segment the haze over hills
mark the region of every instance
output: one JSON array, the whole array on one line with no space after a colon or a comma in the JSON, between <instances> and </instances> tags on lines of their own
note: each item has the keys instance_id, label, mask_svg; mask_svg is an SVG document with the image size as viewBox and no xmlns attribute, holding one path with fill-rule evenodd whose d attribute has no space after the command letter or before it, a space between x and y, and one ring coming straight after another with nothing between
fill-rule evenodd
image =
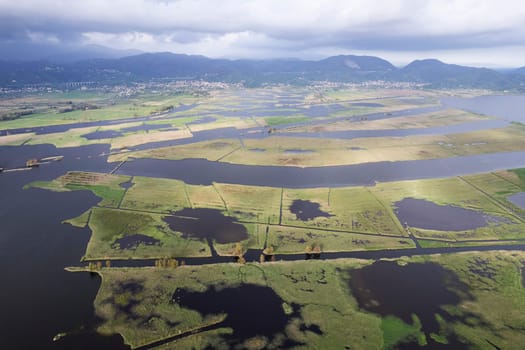
<instances>
[{"instance_id":1,"label":"haze over hills","mask_svg":"<svg viewBox=\"0 0 525 350\"><path fill-rule=\"evenodd\" d=\"M29 43L25 41L17 42L13 41L9 42L4 41L0 41L0 60L9 61L35 61L44 60L57 63L74 62L87 59L108 58L119 58L144 53L139 50L125 50L115 49L100 45L79 45L48 42L38 43Z\"/></svg>"},{"instance_id":2,"label":"haze over hills","mask_svg":"<svg viewBox=\"0 0 525 350\"><path fill-rule=\"evenodd\" d=\"M340 55L317 61L292 59L250 60L213 59L204 56L164 53L148 53L116 58L91 58L70 62L62 57L68 54L49 56L45 59L30 61L20 61L8 60L0 61L0 85L4 87L19 87L30 84L58 84L72 82L95 82L103 84L115 84L164 78L177 79L200 79L212 81L242 82L249 86L255 86L267 83L279 83L304 84L313 81L360 82L372 80L382 80L394 82L415 82L438 88L479 88L517 90L525 90L525 77L523 68L506 74L495 70L447 64L435 59L417 60L401 68L396 67L386 60L371 56Z\"/></svg>"}]
</instances>

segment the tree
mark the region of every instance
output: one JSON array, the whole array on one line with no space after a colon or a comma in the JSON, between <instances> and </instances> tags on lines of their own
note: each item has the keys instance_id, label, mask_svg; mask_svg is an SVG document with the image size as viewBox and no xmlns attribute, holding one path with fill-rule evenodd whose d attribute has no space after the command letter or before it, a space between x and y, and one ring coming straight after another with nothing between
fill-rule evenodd
<instances>
[{"instance_id":1,"label":"tree","mask_svg":"<svg viewBox=\"0 0 525 350\"><path fill-rule=\"evenodd\" d=\"M274 252L274 248L271 246L269 246L267 247L263 250L263 253L266 255L272 255Z\"/></svg>"},{"instance_id":2,"label":"tree","mask_svg":"<svg viewBox=\"0 0 525 350\"><path fill-rule=\"evenodd\" d=\"M233 251L233 255L235 256L239 256L239 257L243 255L243 248L240 242L237 242Z\"/></svg>"},{"instance_id":3,"label":"tree","mask_svg":"<svg viewBox=\"0 0 525 350\"><path fill-rule=\"evenodd\" d=\"M171 257L168 261L168 266L173 269L177 267L178 267L178 261L176 259L172 258Z\"/></svg>"}]
</instances>

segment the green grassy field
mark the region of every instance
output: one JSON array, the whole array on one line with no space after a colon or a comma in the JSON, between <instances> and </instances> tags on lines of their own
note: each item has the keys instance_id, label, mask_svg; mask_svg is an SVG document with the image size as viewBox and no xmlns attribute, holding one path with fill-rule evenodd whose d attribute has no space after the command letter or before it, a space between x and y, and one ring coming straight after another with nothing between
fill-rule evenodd
<instances>
[{"instance_id":1,"label":"green grassy field","mask_svg":"<svg viewBox=\"0 0 525 350\"><path fill-rule=\"evenodd\" d=\"M358 138L349 140L341 139L326 139L298 137L272 136L260 139L244 139L242 145L238 139L225 139L192 143L188 145L175 146L113 155L107 160L111 162L124 160L129 157L140 158L174 159L201 158L237 164L312 167L367 163L372 162L433 159L500 152L521 151L525 149L525 126L512 125L504 128L476 131L458 134L394 137L380 137Z\"/></svg>"},{"instance_id":2,"label":"green grassy field","mask_svg":"<svg viewBox=\"0 0 525 350\"><path fill-rule=\"evenodd\" d=\"M283 193L283 200L282 223L286 225L307 227L366 233L377 233L385 235L405 235L404 231L393 214L391 208L379 201L367 187L349 187L347 188L327 188L305 189L285 189ZM305 221L299 219L289 209L295 200L307 200L320 204L320 209L330 215L330 217L319 217Z\"/></svg>"},{"instance_id":3,"label":"green grassy field","mask_svg":"<svg viewBox=\"0 0 525 350\"><path fill-rule=\"evenodd\" d=\"M521 330L525 322L525 316L521 311L525 305L525 290L522 286L521 269L525 255L521 252L500 252L476 253L425 256L397 259L397 265L436 264L444 268L450 276L464 286L462 291L450 291L459 297L457 305L441 305L435 319L440 326L436 333L426 333L416 313L412 317L412 325L394 315L382 316L360 308L347 282L353 270L373 263L349 259L257 264L225 264L201 266L185 266L173 269L165 268L104 268L99 272L102 276L102 285L95 301L95 311L104 320L98 330L105 334L120 333L133 348L179 334L184 336L157 349L197 347L229 348L235 344L244 348L279 348L285 338L299 343L296 348L314 349L325 348L343 348L350 345L352 349L386 349L395 348L408 341L425 344L432 340L447 344L454 337L471 348L487 348L487 340L503 349L517 349L525 340L525 335ZM206 315L180 305L171 296L177 289L200 293L210 289L238 288L247 285L271 288L282 302L282 312L290 315L285 327L276 334L253 338L232 339L233 330L220 325L229 314L219 313ZM257 296L245 295L248 300L258 303ZM219 304L218 309L229 310L228 306ZM307 330L312 326L316 327L321 333ZM205 326L211 326L212 330L200 332ZM260 314L265 323L273 321ZM454 320L446 323L443 316ZM438 278L430 275L427 279Z\"/></svg>"},{"instance_id":4,"label":"green grassy field","mask_svg":"<svg viewBox=\"0 0 525 350\"><path fill-rule=\"evenodd\" d=\"M115 258L155 258L165 256L209 256L211 252L205 241L188 237L184 238L181 233L170 231L163 218L185 208L215 209L227 217L233 218L246 227L249 237L241 242L243 250L269 248L279 254L297 254L316 249L327 252L403 248L414 248L414 243L408 239L406 230L395 214L395 203L405 198L423 199L439 205L450 205L475 211L491 218L486 225L475 229L455 231L444 231L411 226L410 231L419 239L422 247L437 247L519 243L525 240L525 211L511 204L506 198L511 194L521 192L525 185L525 180L516 175L519 170L450 178L380 183L372 187L294 189L236 185L215 183L208 186L190 185L177 180L110 175L93 173L71 172L53 181L34 183L30 186L60 191L89 190L102 198L95 209L67 221L76 226L88 226L94 231L85 256L90 259ZM140 244L136 249L115 249L115 241L135 233L158 239L159 245ZM234 255L235 243L221 244L214 242L213 246L220 255ZM296 203L306 203L305 213L312 216L304 218L291 210ZM119 184L131 180L131 188L124 189ZM314 207L313 214L309 214L308 204ZM105 212L102 207L114 209ZM128 221L135 222L130 229Z\"/></svg>"},{"instance_id":5,"label":"green grassy field","mask_svg":"<svg viewBox=\"0 0 525 350\"><path fill-rule=\"evenodd\" d=\"M291 227L283 225L274 225L269 226L267 246L272 247L272 251L276 254L294 254L315 252L317 250L324 252L356 251L386 249L398 249L415 248L413 241L405 237L395 237L379 235L362 234L351 232L339 232L331 230L312 228Z\"/></svg>"},{"instance_id":6,"label":"green grassy field","mask_svg":"<svg viewBox=\"0 0 525 350\"><path fill-rule=\"evenodd\" d=\"M417 237L439 239L456 241L489 239L493 240L506 239L521 239L525 238L523 233L525 228L523 218L517 216L503 205L493 196L489 195L486 189L493 185L487 181L480 183L480 187L475 187L470 184L470 180L483 177L492 178L492 174L427 180L405 181L378 184L370 189L375 196L388 206L393 207L394 203L406 198L424 199L442 205L452 205L491 215L500 219L489 223L487 226L473 230L459 231L441 231L416 228L410 228ZM502 189L506 188L508 184L503 184ZM520 192L516 187L514 192Z\"/></svg>"},{"instance_id":7,"label":"green grassy field","mask_svg":"<svg viewBox=\"0 0 525 350\"><path fill-rule=\"evenodd\" d=\"M185 95L161 96L156 96L149 94L143 94L132 98L119 100L116 102L107 100L107 95L101 95L89 93L75 92L74 95L69 94L46 96L48 97L40 96L37 102L31 99L31 103L36 103L44 109L47 107L46 111L26 116L13 120L0 122L0 130L4 129L23 128L76 123L82 122L111 120L144 116L164 110L167 106L177 106L181 104L187 104L195 102L196 98ZM99 109L77 110L65 113L59 113L56 106L67 106L66 101L73 101L76 103L84 102L97 105Z\"/></svg>"},{"instance_id":8,"label":"green grassy field","mask_svg":"<svg viewBox=\"0 0 525 350\"><path fill-rule=\"evenodd\" d=\"M130 258L135 259L146 258L201 256L207 256L211 255L208 245L205 241L183 238L181 234L173 232L166 225L161 214L104 208L93 208L88 225L92 231L92 235L87 247L84 259L89 260L121 259ZM139 234L158 240L158 244L149 245L139 244L134 248L126 249L119 249L116 245L116 241L127 236L132 236Z\"/></svg>"}]
</instances>

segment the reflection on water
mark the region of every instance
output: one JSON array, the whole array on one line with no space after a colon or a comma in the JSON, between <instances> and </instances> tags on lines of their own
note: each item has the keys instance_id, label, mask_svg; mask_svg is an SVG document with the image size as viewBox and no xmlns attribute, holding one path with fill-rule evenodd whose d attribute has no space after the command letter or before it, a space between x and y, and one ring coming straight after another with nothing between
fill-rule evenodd
<instances>
[{"instance_id":1,"label":"reflection on water","mask_svg":"<svg viewBox=\"0 0 525 350\"><path fill-rule=\"evenodd\" d=\"M509 200L509 201L522 209L525 209L525 192L519 192L521 193L514 194L506 198Z\"/></svg>"},{"instance_id":2,"label":"reflection on water","mask_svg":"<svg viewBox=\"0 0 525 350\"><path fill-rule=\"evenodd\" d=\"M491 116L499 117L509 121L525 122L525 95L494 95L490 96L481 96L470 98L450 97L442 98L441 102L443 105Z\"/></svg>"},{"instance_id":3,"label":"reflection on water","mask_svg":"<svg viewBox=\"0 0 525 350\"><path fill-rule=\"evenodd\" d=\"M473 230L487 225L486 214L476 211L449 205L440 205L426 200L410 198L406 198L395 203L395 213L401 223L405 223L412 227L432 230L451 231Z\"/></svg>"},{"instance_id":4,"label":"reflection on water","mask_svg":"<svg viewBox=\"0 0 525 350\"><path fill-rule=\"evenodd\" d=\"M244 165L216 162L200 159L170 160L146 159L138 159L126 162L116 173L125 175L135 175L178 179L190 184L210 185L214 182L266 186L294 188L354 186L361 185L373 185L377 182L449 177L524 167L525 163L525 152L504 152L498 153L425 160L367 163L351 165L303 168L287 166L260 166Z\"/></svg>"},{"instance_id":5,"label":"reflection on water","mask_svg":"<svg viewBox=\"0 0 525 350\"><path fill-rule=\"evenodd\" d=\"M0 338L3 349L127 349L119 335L107 339L94 331L98 321L94 316L93 302L100 285L100 277L82 273L71 273L64 271L64 267L79 264L79 259L84 253L90 234L89 229L81 229L60 223L66 219L77 216L98 203L100 199L88 191L54 192L36 189L23 190L23 186L31 181L55 179L70 169L81 169L95 171L108 171L112 167L101 157L87 157L105 151L108 147L96 146L58 150L51 146L0 147L0 159L3 164L16 166L30 157L40 158L57 154L65 155L63 161L42 166L34 170L0 175L0 265L4 266L0 296L0 323L1 327ZM54 343L51 339L61 331L69 334ZM84 156L81 160L75 157L80 154Z\"/></svg>"}]
</instances>

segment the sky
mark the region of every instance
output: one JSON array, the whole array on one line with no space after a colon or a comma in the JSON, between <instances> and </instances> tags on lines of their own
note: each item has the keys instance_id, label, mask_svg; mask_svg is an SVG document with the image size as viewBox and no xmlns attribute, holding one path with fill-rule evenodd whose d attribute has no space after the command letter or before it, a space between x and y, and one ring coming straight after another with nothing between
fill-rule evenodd
<instances>
[{"instance_id":1,"label":"sky","mask_svg":"<svg viewBox=\"0 0 525 350\"><path fill-rule=\"evenodd\" d=\"M56 0L0 0L0 42L55 45L101 45L117 49L136 49L147 52L169 51L177 53L198 54L216 58L285 58L318 59L340 54L352 54L380 56L401 67L414 59L436 58L448 63L499 68L525 66L525 1L493 0L330 0L323 1L305 0Z\"/></svg>"}]
</instances>

